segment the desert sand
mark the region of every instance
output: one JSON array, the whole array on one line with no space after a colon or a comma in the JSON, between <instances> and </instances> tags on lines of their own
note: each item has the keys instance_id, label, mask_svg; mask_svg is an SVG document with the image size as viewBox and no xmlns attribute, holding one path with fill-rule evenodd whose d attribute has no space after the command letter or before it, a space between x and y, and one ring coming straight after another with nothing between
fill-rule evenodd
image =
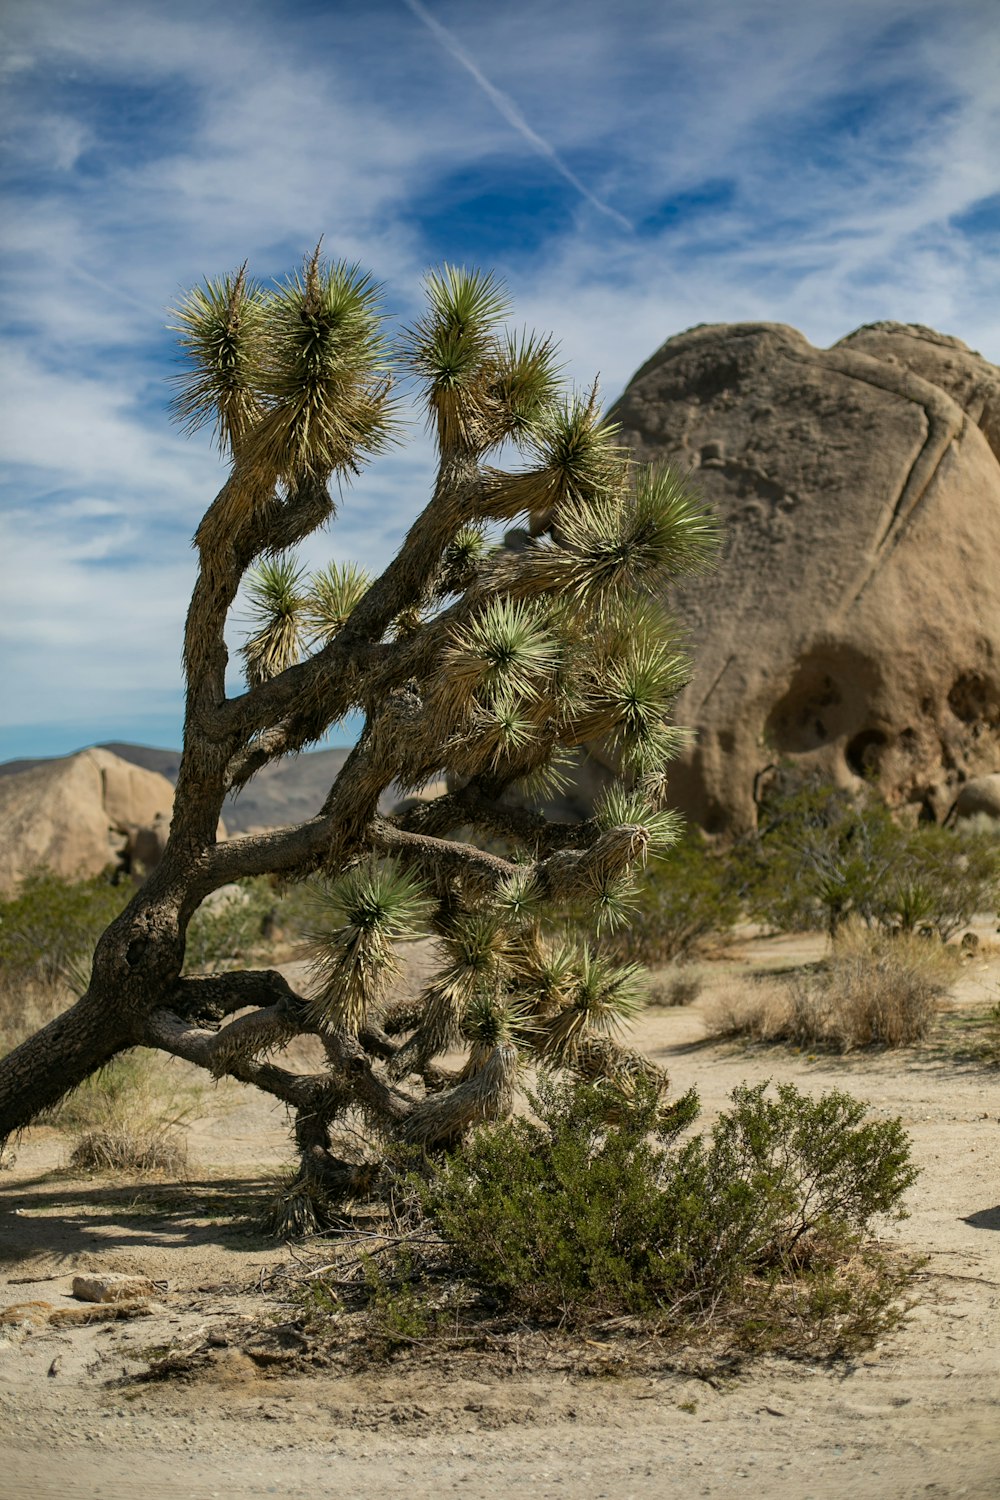
<instances>
[{"instance_id":1,"label":"desert sand","mask_svg":"<svg viewBox=\"0 0 1000 1500\"><path fill-rule=\"evenodd\" d=\"M927 1260L912 1287L915 1303L903 1327L854 1362L831 1364L765 1358L727 1376L701 1377L689 1367L622 1373L613 1350L594 1343L575 1367L562 1355L505 1371L465 1355L353 1374L334 1370L288 1376L278 1364L262 1369L238 1349L234 1330L262 1314L258 1278L293 1252L263 1240L231 1218L232 1196L253 1193L291 1158L286 1122L272 1102L228 1082L206 1093L189 1128L190 1167L181 1184L73 1176L66 1173L67 1137L45 1126L26 1133L0 1183L0 1301L9 1320L0 1326L0 1420L5 1437L0 1493L9 1500L43 1497L278 1496L471 1496L625 1500L667 1495L820 1497L996 1496L1000 1488L1000 1074L954 1045L962 1017L995 1003L1000 993L1000 958L973 956L954 989L953 1006L927 1043L904 1051L821 1057L705 1040L704 1007L727 973L794 964L819 952L818 938L748 940L712 965L703 995L690 1007L646 1011L632 1040L669 1069L676 1091L698 1086L706 1124L742 1080L787 1079L812 1093L841 1087L868 1101L878 1115L903 1117L922 1174L909 1196L910 1216L890 1233ZM159 1282L151 1314L133 1319L60 1326L45 1308L80 1309L69 1294L74 1273L97 1269L141 1273ZM136 1384L154 1347L203 1341L208 1331L217 1341L217 1358L195 1379Z\"/></svg>"}]
</instances>

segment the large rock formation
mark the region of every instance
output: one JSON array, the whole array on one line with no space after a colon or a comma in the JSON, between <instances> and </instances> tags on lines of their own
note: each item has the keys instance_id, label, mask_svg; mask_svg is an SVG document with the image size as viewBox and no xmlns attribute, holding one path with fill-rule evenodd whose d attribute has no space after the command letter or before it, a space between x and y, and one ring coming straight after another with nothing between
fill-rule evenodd
<instances>
[{"instance_id":1,"label":"large rock formation","mask_svg":"<svg viewBox=\"0 0 1000 1500\"><path fill-rule=\"evenodd\" d=\"M224 826L231 834L285 826L315 816L350 752L349 748L339 747L291 756L263 768L243 790L227 797L223 807ZM176 783L182 751L161 749L125 742L110 742L91 748L160 775L172 785ZM7 776L55 764L54 760L34 758L0 762L0 785ZM149 840L142 840L135 856L148 868L151 862L146 856ZM162 844L166 830L158 826L156 834ZM385 804L390 806L394 798L388 797Z\"/></svg>"},{"instance_id":2,"label":"large rock formation","mask_svg":"<svg viewBox=\"0 0 1000 1500\"><path fill-rule=\"evenodd\" d=\"M919 326L882 323L860 329L828 350L817 350L789 326L769 324L702 326L667 341L636 375L614 411L629 445L642 460L666 460L691 473L723 521L726 542L716 572L678 587L672 603L690 630L695 671L678 704L677 719L698 729L698 743L676 766L672 786L677 805L710 830L737 829L753 822L755 781L769 764L789 755L848 784L873 774L891 802L943 818L967 779L1000 771L1000 371L958 341Z\"/></svg>"},{"instance_id":3,"label":"large rock formation","mask_svg":"<svg viewBox=\"0 0 1000 1500\"><path fill-rule=\"evenodd\" d=\"M97 875L110 865L125 870L154 864L163 848L172 812L173 786L163 776L130 764L105 750L94 748L60 759L42 762L27 770L0 778L0 894L12 894L23 875L42 866L67 879Z\"/></svg>"}]
</instances>

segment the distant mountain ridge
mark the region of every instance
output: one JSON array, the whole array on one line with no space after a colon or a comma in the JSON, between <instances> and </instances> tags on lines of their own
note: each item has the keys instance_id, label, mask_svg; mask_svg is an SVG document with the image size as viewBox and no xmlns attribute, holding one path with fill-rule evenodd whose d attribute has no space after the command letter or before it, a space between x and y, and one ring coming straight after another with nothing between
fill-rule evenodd
<instances>
[{"instance_id":1,"label":"distant mountain ridge","mask_svg":"<svg viewBox=\"0 0 1000 1500\"><path fill-rule=\"evenodd\" d=\"M305 752L268 765L237 796L227 798L222 811L223 822L230 833L244 832L252 828L280 827L307 819L318 812L332 784L350 753L350 747L338 747L333 749ZM182 752L122 742L107 742L93 748L105 750L140 768L158 773L175 784ZM42 757L34 759L24 758L0 763L0 777L18 774L66 757Z\"/></svg>"}]
</instances>

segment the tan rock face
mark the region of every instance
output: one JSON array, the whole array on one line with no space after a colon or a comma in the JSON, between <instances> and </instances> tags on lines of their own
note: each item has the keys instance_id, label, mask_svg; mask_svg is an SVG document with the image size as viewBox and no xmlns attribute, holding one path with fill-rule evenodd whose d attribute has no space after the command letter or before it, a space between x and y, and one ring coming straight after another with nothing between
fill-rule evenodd
<instances>
[{"instance_id":1,"label":"tan rock face","mask_svg":"<svg viewBox=\"0 0 1000 1500\"><path fill-rule=\"evenodd\" d=\"M67 879L97 875L109 865L129 864L143 832L154 841L170 823L174 789L165 777L130 764L105 750L89 749L72 756L44 763L24 772L0 778L0 892L11 893L24 874L42 866ZM149 864L155 861L149 838L143 846Z\"/></svg>"},{"instance_id":2,"label":"tan rock face","mask_svg":"<svg viewBox=\"0 0 1000 1500\"><path fill-rule=\"evenodd\" d=\"M754 781L767 766L785 755L818 767L845 785L874 774L892 804L918 804L926 813L944 817L966 780L1000 771L1000 371L956 340L915 325L877 324L859 330L829 350L816 350L796 331L780 324L701 326L668 341L636 375L615 410L629 446L644 461L667 461L690 472L723 521L726 540L716 572L676 588L671 602L690 630L695 675L679 700L676 719L698 729L698 744L676 766L672 784L676 804L709 829L742 828L754 822Z\"/></svg>"}]
</instances>

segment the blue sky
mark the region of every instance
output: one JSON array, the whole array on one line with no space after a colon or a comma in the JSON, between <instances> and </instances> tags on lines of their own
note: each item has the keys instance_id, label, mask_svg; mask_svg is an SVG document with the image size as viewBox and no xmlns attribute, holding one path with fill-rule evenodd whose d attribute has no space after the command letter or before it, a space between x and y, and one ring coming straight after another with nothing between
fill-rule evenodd
<instances>
[{"instance_id":1,"label":"blue sky","mask_svg":"<svg viewBox=\"0 0 1000 1500\"><path fill-rule=\"evenodd\" d=\"M249 260L261 278L284 275L323 234L328 253L364 263L385 285L385 304L404 322L418 309L422 271L443 260L496 267L510 286L517 321L556 333L569 376L583 384L597 371L609 401L664 339L695 323L765 319L791 323L821 346L876 318L922 322L958 336L1000 364L1000 3L983 0L547 0L371 0L367 3L98 3L94 0L8 0L0 28L3 158L0 540L0 757L62 753L106 737L178 745L181 713L180 634L194 567L189 538L222 477L208 439L186 440L167 419L173 355L165 310L187 286ZM380 461L344 495L339 521L308 553L383 565L426 492L431 457L418 422L411 443Z\"/></svg>"}]
</instances>

